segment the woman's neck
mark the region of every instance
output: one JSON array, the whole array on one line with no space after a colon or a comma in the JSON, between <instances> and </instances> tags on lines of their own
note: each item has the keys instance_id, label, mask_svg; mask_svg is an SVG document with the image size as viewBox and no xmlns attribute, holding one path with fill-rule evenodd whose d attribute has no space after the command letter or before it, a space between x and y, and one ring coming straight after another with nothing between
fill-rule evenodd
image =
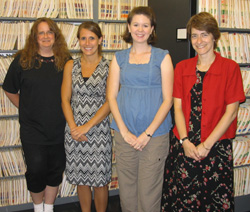
<instances>
[{"instance_id":1,"label":"woman's neck","mask_svg":"<svg viewBox=\"0 0 250 212\"><path fill-rule=\"evenodd\" d=\"M129 57L129 63L132 64L148 64L150 62L151 50L151 46L149 45L140 46L136 45L135 46L133 45L130 52Z\"/></svg>"},{"instance_id":2,"label":"woman's neck","mask_svg":"<svg viewBox=\"0 0 250 212\"><path fill-rule=\"evenodd\" d=\"M151 45L147 44L146 45L144 44L133 44L131 48L131 52L134 54L139 54L147 52L151 52Z\"/></svg>"},{"instance_id":3,"label":"woman's neck","mask_svg":"<svg viewBox=\"0 0 250 212\"><path fill-rule=\"evenodd\" d=\"M205 56L201 55L198 55L198 58L197 65L207 65L212 64L215 59L216 56L214 52L208 55L203 55Z\"/></svg>"},{"instance_id":4,"label":"woman's neck","mask_svg":"<svg viewBox=\"0 0 250 212\"><path fill-rule=\"evenodd\" d=\"M53 50L51 49L49 50L40 50L39 49L38 54L44 57L50 57L54 56Z\"/></svg>"},{"instance_id":5,"label":"woman's neck","mask_svg":"<svg viewBox=\"0 0 250 212\"><path fill-rule=\"evenodd\" d=\"M99 54L91 56L87 56L83 54L82 57L82 62L88 64L94 64L99 63L100 59L101 61L102 56L98 55Z\"/></svg>"},{"instance_id":6,"label":"woman's neck","mask_svg":"<svg viewBox=\"0 0 250 212\"><path fill-rule=\"evenodd\" d=\"M212 54L203 56L201 55L198 56L197 66L198 70L203 71L208 71L210 67L214 61L216 56L214 52Z\"/></svg>"}]
</instances>

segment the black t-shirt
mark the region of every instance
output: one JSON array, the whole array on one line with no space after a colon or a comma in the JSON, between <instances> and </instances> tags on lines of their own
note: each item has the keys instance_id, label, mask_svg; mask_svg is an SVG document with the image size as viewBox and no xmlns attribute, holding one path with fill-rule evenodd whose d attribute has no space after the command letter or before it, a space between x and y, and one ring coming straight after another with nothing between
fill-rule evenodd
<instances>
[{"instance_id":1,"label":"black t-shirt","mask_svg":"<svg viewBox=\"0 0 250 212\"><path fill-rule=\"evenodd\" d=\"M65 120L61 106L61 86L63 74L63 71L58 72L54 64L54 57L40 57L43 60L42 65L39 69L33 68L30 70L23 70L19 63L20 56L17 56L13 61L10 66L3 84L3 89L8 92L13 94L20 93L19 106L20 136L22 142L29 143L47 145L56 144L64 142L64 136Z\"/></svg>"}]
</instances>

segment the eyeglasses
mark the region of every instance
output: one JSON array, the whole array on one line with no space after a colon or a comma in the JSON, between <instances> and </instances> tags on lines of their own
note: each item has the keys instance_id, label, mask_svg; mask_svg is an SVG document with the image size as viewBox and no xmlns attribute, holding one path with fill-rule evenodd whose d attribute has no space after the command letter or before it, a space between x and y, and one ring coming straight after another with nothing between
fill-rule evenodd
<instances>
[{"instance_id":1,"label":"eyeglasses","mask_svg":"<svg viewBox=\"0 0 250 212\"><path fill-rule=\"evenodd\" d=\"M45 35L49 36L54 35L54 32L52 31L46 31L48 32L40 31L42 32L38 32L38 36L44 37Z\"/></svg>"}]
</instances>

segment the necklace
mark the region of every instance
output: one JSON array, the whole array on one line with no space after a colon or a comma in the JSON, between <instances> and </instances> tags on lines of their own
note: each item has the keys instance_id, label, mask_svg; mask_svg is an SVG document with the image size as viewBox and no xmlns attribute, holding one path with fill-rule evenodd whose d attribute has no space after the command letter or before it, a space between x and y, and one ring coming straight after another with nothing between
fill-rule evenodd
<instances>
[{"instance_id":1,"label":"necklace","mask_svg":"<svg viewBox=\"0 0 250 212\"><path fill-rule=\"evenodd\" d=\"M49 58L38 56L36 56L36 60L37 60L43 63L53 63L54 61L54 56L52 57L47 57Z\"/></svg>"}]
</instances>

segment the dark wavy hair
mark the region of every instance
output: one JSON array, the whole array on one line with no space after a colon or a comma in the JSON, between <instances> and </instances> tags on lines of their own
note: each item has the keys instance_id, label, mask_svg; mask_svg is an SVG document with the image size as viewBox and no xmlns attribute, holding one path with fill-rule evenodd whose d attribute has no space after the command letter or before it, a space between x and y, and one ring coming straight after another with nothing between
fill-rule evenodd
<instances>
[{"instance_id":1,"label":"dark wavy hair","mask_svg":"<svg viewBox=\"0 0 250 212\"><path fill-rule=\"evenodd\" d=\"M80 33L81 29L86 29L94 33L99 39L103 37L102 32L98 24L92 21L88 21L84 22L80 25L79 25L77 33L77 38L80 39ZM102 51L102 45L98 45L98 54L101 55Z\"/></svg>"},{"instance_id":2,"label":"dark wavy hair","mask_svg":"<svg viewBox=\"0 0 250 212\"><path fill-rule=\"evenodd\" d=\"M71 58L70 52L69 51L64 37L61 31L55 22L49 18L43 17L42 18L38 18L34 23L32 27L29 35L27 39L24 47L22 50L18 51L16 55L20 55L20 64L23 69L26 70L33 68L40 68L41 66L41 62L40 60L36 60L38 53L39 49L39 45L37 41L38 31L38 25L43 22L46 22L49 26L50 30L54 32L55 36L55 41L52 47L55 59L55 65L58 71L62 71L67 60Z\"/></svg>"},{"instance_id":3,"label":"dark wavy hair","mask_svg":"<svg viewBox=\"0 0 250 212\"><path fill-rule=\"evenodd\" d=\"M129 14L127 20L127 24L130 25L134 16L137 15L144 15L149 18L151 25L151 27L155 27L154 28L151 35L149 36L148 41L147 39L148 44L155 44L157 39L156 32L156 17L154 12L151 7L147 7L139 6L141 7L136 7L132 9L132 10ZM127 43L132 43L133 41L131 34L128 29L128 26L127 26L125 31L122 37L123 37L123 40Z\"/></svg>"},{"instance_id":4,"label":"dark wavy hair","mask_svg":"<svg viewBox=\"0 0 250 212\"><path fill-rule=\"evenodd\" d=\"M221 35L216 19L209 13L205 12L201 12L191 17L187 24L187 32L189 40L191 40L192 27L198 30L203 30L207 32L212 34L215 41L214 42L214 49L218 48L217 47L217 43Z\"/></svg>"}]
</instances>

